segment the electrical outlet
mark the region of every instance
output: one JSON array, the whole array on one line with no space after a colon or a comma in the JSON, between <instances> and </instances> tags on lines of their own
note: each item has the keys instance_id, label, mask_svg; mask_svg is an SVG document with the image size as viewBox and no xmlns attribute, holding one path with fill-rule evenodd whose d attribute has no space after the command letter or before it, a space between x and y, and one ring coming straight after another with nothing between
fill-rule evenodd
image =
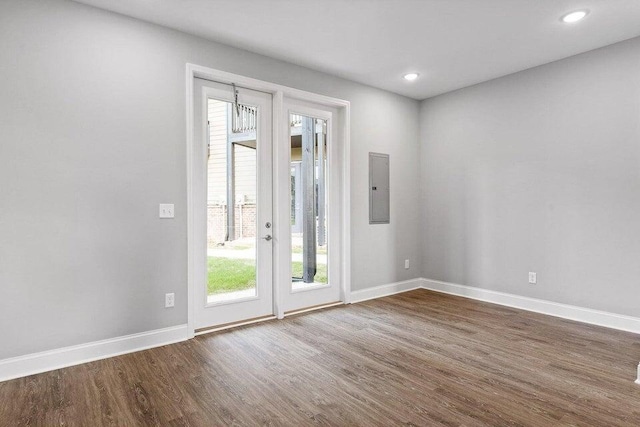
<instances>
[{"instance_id":1,"label":"electrical outlet","mask_svg":"<svg viewBox=\"0 0 640 427\"><path fill-rule=\"evenodd\" d=\"M535 272L529 272L529 284L536 284L537 282L537 273Z\"/></svg>"},{"instance_id":2,"label":"electrical outlet","mask_svg":"<svg viewBox=\"0 0 640 427\"><path fill-rule=\"evenodd\" d=\"M409 259L405 259L404 266L405 269L409 269L410 267L410 261Z\"/></svg>"},{"instance_id":3,"label":"electrical outlet","mask_svg":"<svg viewBox=\"0 0 640 427\"><path fill-rule=\"evenodd\" d=\"M175 294L173 293L169 293L165 294L165 308L167 308L174 307L175 303Z\"/></svg>"},{"instance_id":4,"label":"electrical outlet","mask_svg":"<svg viewBox=\"0 0 640 427\"><path fill-rule=\"evenodd\" d=\"M159 207L159 218L174 218L174 204L160 204Z\"/></svg>"}]
</instances>

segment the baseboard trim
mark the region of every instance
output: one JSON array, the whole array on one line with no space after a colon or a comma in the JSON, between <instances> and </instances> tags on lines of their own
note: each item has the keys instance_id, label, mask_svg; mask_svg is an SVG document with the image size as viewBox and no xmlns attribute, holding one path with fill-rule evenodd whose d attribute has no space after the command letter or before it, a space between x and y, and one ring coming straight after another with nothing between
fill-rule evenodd
<instances>
[{"instance_id":1,"label":"baseboard trim","mask_svg":"<svg viewBox=\"0 0 640 427\"><path fill-rule=\"evenodd\" d=\"M425 278L417 278L404 281L369 288L352 292L352 302L356 303L392 295L420 288L510 307L594 325L640 334L640 318L544 300L527 297L496 291ZM637 379L640 385L640 371Z\"/></svg>"},{"instance_id":2,"label":"baseboard trim","mask_svg":"<svg viewBox=\"0 0 640 427\"><path fill-rule=\"evenodd\" d=\"M623 315L586 308L544 300L532 298L469 286L429 279L422 279L422 287L425 289L492 303L567 319L624 331L640 334L640 318Z\"/></svg>"},{"instance_id":3,"label":"baseboard trim","mask_svg":"<svg viewBox=\"0 0 640 427\"><path fill-rule=\"evenodd\" d=\"M93 361L161 346L178 342L188 339L188 329L187 324L139 333L57 349L0 360L0 382Z\"/></svg>"},{"instance_id":4,"label":"baseboard trim","mask_svg":"<svg viewBox=\"0 0 640 427\"><path fill-rule=\"evenodd\" d=\"M416 289L421 288L423 279L419 278L407 280L378 286L361 290L353 291L351 293L351 302L356 303L378 298L392 295Z\"/></svg>"},{"instance_id":5,"label":"baseboard trim","mask_svg":"<svg viewBox=\"0 0 640 427\"><path fill-rule=\"evenodd\" d=\"M619 330L640 334L640 318L585 308L458 284L423 278L417 278L350 292L352 304L418 289L425 289L539 313ZM189 339L188 325L177 326L145 332L37 353L0 360L0 382L111 357L175 343ZM640 385L640 364L636 382Z\"/></svg>"}]
</instances>

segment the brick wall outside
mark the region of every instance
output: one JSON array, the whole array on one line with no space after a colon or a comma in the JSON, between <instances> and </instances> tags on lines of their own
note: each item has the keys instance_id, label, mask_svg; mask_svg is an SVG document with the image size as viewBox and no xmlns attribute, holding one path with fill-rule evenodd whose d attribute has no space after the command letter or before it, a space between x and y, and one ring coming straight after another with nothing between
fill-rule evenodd
<instances>
[{"instance_id":1,"label":"brick wall outside","mask_svg":"<svg viewBox=\"0 0 640 427\"><path fill-rule=\"evenodd\" d=\"M209 246L214 246L225 241L227 222L227 205L213 204L208 206L207 230ZM244 205L236 205L234 214L235 222L235 235L234 240L246 237L255 237L256 223L256 204L246 204Z\"/></svg>"}]
</instances>

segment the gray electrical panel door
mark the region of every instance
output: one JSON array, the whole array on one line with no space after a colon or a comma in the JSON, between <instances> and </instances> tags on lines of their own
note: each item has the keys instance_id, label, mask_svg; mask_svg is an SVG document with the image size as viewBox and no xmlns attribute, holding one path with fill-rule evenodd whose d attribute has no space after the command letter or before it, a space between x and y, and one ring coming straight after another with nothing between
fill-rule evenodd
<instances>
[{"instance_id":1,"label":"gray electrical panel door","mask_svg":"<svg viewBox=\"0 0 640 427\"><path fill-rule=\"evenodd\" d=\"M377 153L369 153L369 224L386 224L390 222L390 189L389 166L389 155Z\"/></svg>"}]
</instances>

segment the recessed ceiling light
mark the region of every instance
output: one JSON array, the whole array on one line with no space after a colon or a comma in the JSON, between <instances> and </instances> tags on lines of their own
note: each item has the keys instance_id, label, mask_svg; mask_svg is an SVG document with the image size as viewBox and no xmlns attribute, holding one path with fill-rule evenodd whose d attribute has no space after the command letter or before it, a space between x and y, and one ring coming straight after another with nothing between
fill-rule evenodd
<instances>
[{"instance_id":1,"label":"recessed ceiling light","mask_svg":"<svg viewBox=\"0 0 640 427\"><path fill-rule=\"evenodd\" d=\"M567 14L565 15L561 18L564 23L573 23L581 20L585 17L587 16L588 12L587 10L578 10L580 11L575 11Z\"/></svg>"},{"instance_id":2,"label":"recessed ceiling light","mask_svg":"<svg viewBox=\"0 0 640 427\"><path fill-rule=\"evenodd\" d=\"M413 81L417 79L419 75L418 73L408 73L403 76L405 80L409 81Z\"/></svg>"}]
</instances>

